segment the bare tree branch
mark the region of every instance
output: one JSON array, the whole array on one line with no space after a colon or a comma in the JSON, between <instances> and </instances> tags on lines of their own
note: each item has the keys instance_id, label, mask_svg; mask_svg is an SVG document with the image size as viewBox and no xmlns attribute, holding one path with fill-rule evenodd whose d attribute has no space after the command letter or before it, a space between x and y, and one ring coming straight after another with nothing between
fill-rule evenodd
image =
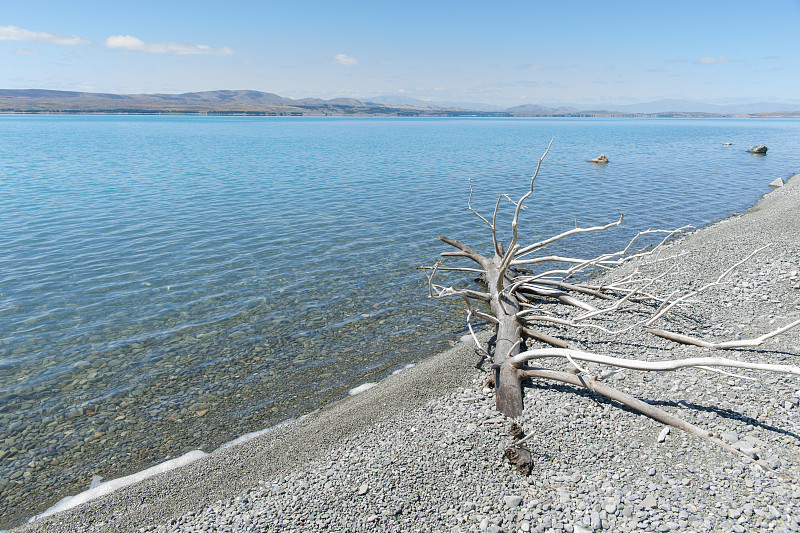
<instances>
[{"instance_id":1,"label":"bare tree branch","mask_svg":"<svg viewBox=\"0 0 800 533\"><path fill-rule=\"evenodd\" d=\"M674 307L679 304L712 287L721 285L723 279L729 275L735 269L750 259L754 255L772 244L767 244L753 251L746 257L733 265L724 272L714 281L705 285L698 289L678 298L662 309L647 321L645 325L650 326L657 320Z\"/></svg>"},{"instance_id":2,"label":"bare tree branch","mask_svg":"<svg viewBox=\"0 0 800 533\"><path fill-rule=\"evenodd\" d=\"M755 338L751 339L728 341L717 343L706 341L689 336L660 329L654 328L647 328L646 331L654 335L679 343L693 345L716 350L738 348L747 348L759 346L765 341L786 331L800 324L800 319L787 325Z\"/></svg>"},{"instance_id":3,"label":"bare tree branch","mask_svg":"<svg viewBox=\"0 0 800 533\"><path fill-rule=\"evenodd\" d=\"M521 248L515 257L518 259L549 244L576 234L606 230L619 225L623 222L624 214L621 214L619 220L605 225L586 228L575 228L567 231L555 236Z\"/></svg>"},{"instance_id":4,"label":"bare tree branch","mask_svg":"<svg viewBox=\"0 0 800 533\"><path fill-rule=\"evenodd\" d=\"M547 325L552 328L590 328L613 337L638 328L671 341L716 350L753 347L800 324L800 319L753 339L711 342L673 331L651 327L656 320L676 318L674 311L687 309L703 291L727 284L725 280L734 270L764 248L759 248L731 266L714 280L694 290L682 289L667 281L679 262L687 260L687 252L670 248L669 242L688 228L673 230L650 229L637 232L622 249L588 258L570 257L558 252L535 256L541 249L577 235L608 230L622 224L624 216L613 222L586 228L577 227L528 245L521 245L518 240L521 214L531 196L544 159L552 146L552 140L539 161L526 193L515 203L507 193L498 196L491 221L472 208L473 189L470 182L469 210L491 229L492 252L485 255L454 239L438 237L456 251L443 252L441 256L469 259L481 268L442 267L440 262L423 269L428 275L429 298L461 297L467 306L467 325L473 340L477 343L471 321L473 317L490 322L495 330L492 355L497 409L510 418L520 417L523 407L522 381L531 378L550 379L588 388L670 425L709 440L731 452L743 454L700 428L596 380L544 368L531 369L526 364L532 361L543 363L552 358L564 359L583 372L580 363L591 363L636 371L661 372L692 368L748 379L752 376L734 374L723 369L781 373L800 377L799 366L733 360L721 357L698 357L657 361L611 356L577 349L564 339L539 330L535 325ZM434 278L440 271L480 273L485 285L484 291L435 284ZM497 235L502 198L507 198L515 207L510 222L511 237L505 250ZM585 281L599 272L605 273L601 281ZM476 308L474 300L488 304L489 311ZM552 346L547 348L535 347L540 342Z\"/></svg>"},{"instance_id":5,"label":"bare tree branch","mask_svg":"<svg viewBox=\"0 0 800 533\"><path fill-rule=\"evenodd\" d=\"M782 365L762 363L753 363L717 357L692 358L660 361L642 361L609 356L576 350L567 350L559 348L546 348L524 351L509 359L507 363L518 367L528 361L547 358L568 358L621 368L644 371L672 371L690 367L698 367L702 366L713 367L717 366L733 368L746 369L792 374L800 376L800 367L789 365Z\"/></svg>"}]
</instances>

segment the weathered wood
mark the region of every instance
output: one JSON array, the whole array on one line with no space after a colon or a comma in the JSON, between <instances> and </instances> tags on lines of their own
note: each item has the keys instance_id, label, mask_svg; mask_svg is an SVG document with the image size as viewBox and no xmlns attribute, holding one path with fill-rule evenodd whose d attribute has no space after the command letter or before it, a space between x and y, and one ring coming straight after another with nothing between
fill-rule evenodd
<instances>
[{"instance_id":1,"label":"weathered wood","mask_svg":"<svg viewBox=\"0 0 800 533\"><path fill-rule=\"evenodd\" d=\"M496 407L498 411L511 418L520 417L523 408L521 378L516 368L502 364L519 353L521 348L521 327L516 315L520 309L519 301L511 294L504 294L503 289L507 286L506 270L502 268L503 257L496 254L487 269L487 283L491 296L490 307L493 315L498 321L494 346L493 362L501 367L495 375Z\"/></svg>"},{"instance_id":2,"label":"weathered wood","mask_svg":"<svg viewBox=\"0 0 800 533\"><path fill-rule=\"evenodd\" d=\"M523 327L523 332L526 337L540 341L560 348L569 349L574 349L571 345L565 341L529 327Z\"/></svg>"},{"instance_id":3,"label":"weathered wood","mask_svg":"<svg viewBox=\"0 0 800 533\"><path fill-rule=\"evenodd\" d=\"M559 358L572 359L639 371L673 371L686 368L697 367L722 367L744 369L800 375L800 367L792 365L783 365L764 363L754 363L719 357L711 357L676 359L660 361L643 361L631 359L614 357L577 350L571 350L559 348L544 348L520 352L505 361L510 365L519 367L527 361L551 358Z\"/></svg>"},{"instance_id":4,"label":"weathered wood","mask_svg":"<svg viewBox=\"0 0 800 533\"><path fill-rule=\"evenodd\" d=\"M655 328L647 328L646 331L654 335L683 344L693 345L715 350L739 348L746 348L759 346L765 341L786 331L800 325L800 320L796 320L782 327L760 336L752 339L745 339L730 341L725 341L717 343L707 341L686 335Z\"/></svg>"},{"instance_id":5,"label":"weathered wood","mask_svg":"<svg viewBox=\"0 0 800 533\"><path fill-rule=\"evenodd\" d=\"M526 246L519 244L519 221L525 202L533 193L535 180L549 151L548 145L524 194L517 202L504 193L498 196L492 217L483 217L472 206L472 183L467 208L491 229L492 251L485 255L459 241L445 237L438 239L456 249L440 255L471 260L481 268L444 268L460 272L478 272L486 286L483 291L439 285L433 281L440 269L440 262L429 268L429 298L461 297L467 305L467 324L472 333L471 318L481 318L494 326L492 365L497 410L510 418L520 417L523 409L523 380L531 378L550 379L584 387L620 402L666 424L710 440L737 455L741 453L700 428L593 379L548 369L530 369L525 365L528 361L564 358L580 371L579 361L642 371L668 371L691 367L717 371L717 367L779 372L800 375L800 366L743 362L721 357L706 357L661 361L647 361L609 356L578 350L562 339L538 330L533 326L546 324L576 328L592 328L613 336L638 327L672 341L716 350L756 346L768 339L800 324L800 319L757 338L715 343L650 326L657 320L667 320L671 311L689 304L693 298L709 288L721 286L732 271L763 248L757 250L729 268L715 280L691 291L669 287L665 290L659 288L679 260L684 260L685 252L667 252L667 242L685 229L667 230L650 229L638 232L623 249L587 259L570 257L555 253L532 256L548 246L574 235L607 230L620 225L624 218L607 224L585 228L577 227ZM505 198L515 207L505 248L498 236L499 208ZM633 266L615 280L613 272L601 286L579 281L600 268L607 271L625 264ZM518 442L508 450L511 457L523 456L522 465L529 459ZM651 266L667 262L657 275L646 275ZM543 342L557 348L528 347L528 343ZM542 308L541 302L553 303L559 309ZM539 265L538 272L520 265ZM651 245L646 243L655 236L661 241ZM633 317L626 325L620 317ZM634 251L635 243L643 248Z\"/></svg>"}]
</instances>

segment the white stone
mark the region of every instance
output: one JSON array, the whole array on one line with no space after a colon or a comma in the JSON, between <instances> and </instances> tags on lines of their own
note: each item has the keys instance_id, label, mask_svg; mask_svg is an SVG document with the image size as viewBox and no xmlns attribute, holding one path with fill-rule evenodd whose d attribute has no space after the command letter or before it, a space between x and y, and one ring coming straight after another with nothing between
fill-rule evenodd
<instances>
[{"instance_id":1,"label":"white stone","mask_svg":"<svg viewBox=\"0 0 800 533\"><path fill-rule=\"evenodd\" d=\"M512 508L517 507L521 504L523 497L516 495L507 495L503 497L505 505Z\"/></svg>"},{"instance_id":2,"label":"white stone","mask_svg":"<svg viewBox=\"0 0 800 533\"><path fill-rule=\"evenodd\" d=\"M657 499L652 493L647 495L647 497L643 500L642 504L644 508L655 508L657 505Z\"/></svg>"},{"instance_id":3,"label":"white stone","mask_svg":"<svg viewBox=\"0 0 800 533\"><path fill-rule=\"evenodd\" d=\"M725 441L731 444L734 444L739 441L739 438L737 433L733 431L725 431L721 433L721 438Z\"/></svg>"},{"instance_id":4,"label":"white stone","mask_svg":"<svg viewBox=\"0 0 800 533\"><path fill-rule=\"evenodd\" d=\"M758 459L758 450L755 448L744 442L738 442L735 447L739 449L742 453L753 459Z\"/></svg>"},{"instance_id":5,"label":"white stone","mask_svg":"<svg viewBox=\"0 0 800 533\"><path fill-rule=\"evenodd\" d=\"M766 443L762 440L754 436L748 435L747 436L740 440L742 440L750 444L754 447L762 447L766 445Z\"/></svg>"},{"instance_id":6,"label":"white stone","mask_svg":"<svg viewBox=\"0 0 800 533\"><path fill-rule=\"evenodd\" d=\"M590 515L590 520L591 524L590 525L593 530L597 530L602 529L602 521L600 515L597 511L592 511Z\"/></svg>"}]
</instances>

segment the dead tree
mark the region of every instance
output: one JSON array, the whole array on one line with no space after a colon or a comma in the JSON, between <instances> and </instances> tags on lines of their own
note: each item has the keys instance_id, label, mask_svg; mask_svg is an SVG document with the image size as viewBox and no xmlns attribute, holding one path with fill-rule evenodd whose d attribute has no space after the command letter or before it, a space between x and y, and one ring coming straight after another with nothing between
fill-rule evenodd
<instances>
[{"instance_id":1,"label":"dead tree","mask_svg":"<svg viewBox=\"0 0 800 533\"><path fill-rule=\"evenodd\" d=\"M632 328L641 328L650 334L679 343L693 345L712 350L752 347L799 324L800 319L754 339L714 343L665 329L655 328L654 324L686 305L701 292L723 284L732 271L761 249L755 251L723 272L717 279L692 291L660 293L658 283L667 273L648 277L645 266L682 260L682 253L670 253L666 244L685 229L640 231L623 249L588 259L542 254L544 247L574 235L607 230L623 223L623 218L601 226L577 227L538 242L523 245L519 239L518 226L525 203L534 192L534 183L550 145L539 160L528 191L516 202L505 193L497 199L491 221L472 208L472 184L466 207L490 229L493 249L486 255L456 240L445 237L438 238L455 249L440 255L471 260L477 267L444 267L441 260L431 267L421 267L428 272L429 297L433 299L457 297L466 301L468 327L478 345L472 326L473 319L481 319L494 325L493 379L497 411L513 419L520 416L523 409L523 381L534 378L554 380L586 388L630 407L664 423L710 440L734 453L740 452L706 431L584 373L581 364L589 363L640 371L671 371L689 367L711 370L722 368L745 369L800 375L800 366L754 363L719 357L706 357L660 361L655 362L609 356L576 349L564 340L542 331L542 325L552 324L573 328L594 328L609 334L620 334ZM439 285L435 278L442 270L480 274L484 290ZM500 205L507 200L513 204L509 238L504 245L499 236ZM599 283L593 274L628 264L625 276ZM540 365L553 358L567 360L574 373L550 369ZM613 328L623 311L634 319L625 325ZM647 248L639 250L638 246L648 239L653 240ZM535 342L549 347L533 347Z\"/></svg>"}]
</instances>

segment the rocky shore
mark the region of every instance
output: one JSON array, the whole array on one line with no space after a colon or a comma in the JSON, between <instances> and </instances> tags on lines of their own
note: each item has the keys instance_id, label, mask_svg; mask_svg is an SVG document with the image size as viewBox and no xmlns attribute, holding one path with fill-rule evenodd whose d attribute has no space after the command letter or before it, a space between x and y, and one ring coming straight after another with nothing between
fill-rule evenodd
<instances>
[{"instance_id":1,"label":"rocky shore","mask_svg":"<svg viewBox=\"0 0 800 533\"><path fill-rule=\"evenodd\" d=\"M525 412L520 421L535 463L529 476L521 475L505 462L502 451L510 444L509 422L495 411L492 391L482 387L488 368L472 345L464 343L393 377L364 392L242 444L221 450L179 469L149 479L73 509L35 521L17 530L28 532L137 531L146 532L342 531L542 532L629 531L661 532L800 531L800 380L795 376L741 372L757 382L695 369L661 373L622 372L606 378L612 385L699 425L769 465L775 471L767 471L704 440L672 429L584 390L542 381L525 389ZM661 281L679 288L696 287L709 281L765 243L773 244L733 271L729 286L707 292L688 312L674 316L671 323L678 331L709 340L755 337L800 318L800 177L769 194L753 209L686 236L671 247L690 253ZM581 348L611 355L653 360L699 355L700 348L676 345L634 330L612 340L601 333L571 332L562 333ZM800 365L800 327L752 349L731 350L728 358ZM589 374L605 374L609 370L590 366Z\"/></svg>"}]
</instances>

